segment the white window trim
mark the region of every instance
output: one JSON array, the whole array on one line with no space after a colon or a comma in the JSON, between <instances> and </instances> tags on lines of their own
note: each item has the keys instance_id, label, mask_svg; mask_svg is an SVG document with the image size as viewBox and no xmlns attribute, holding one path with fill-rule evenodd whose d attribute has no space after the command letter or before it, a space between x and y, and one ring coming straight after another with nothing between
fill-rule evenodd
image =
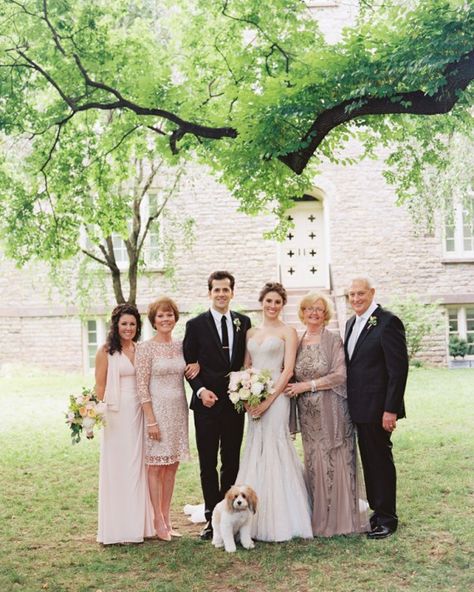
<instances>
[{"instance_id":1,"label":"white window trim","mask_svg":"<svg viewBox=\"0 0 474 592\"><path fill-rule=\"evenodd\" d=\"M464 243L463 226L464 228L463 217L464 209L462 204L458 204L454 206L453 214L454 230L454 245L455 247L453 251L448 251L446 247L446 222L443 226L443 246L444 258L447 260L454 259L458 260L463 259L471 260L474 259L474 240L473 243L473 248L470 250L464 250Z\"/></svg>"},{"instance_id":2,"label":"white window trim","mask_svg":"<svg viewBox=\"0 0 474 592\"><path fill-rule=\"evenodd\" d=\"M82 325L83 329L83 365L84 373L90 373L94 372L94 366L91 366L89 362L89 341L88 326L87 328L88 321L96 321L97 341L97 347L99 347L105 343L106 339L106 320L102 317L89 317L84 320Z\"/></svg>"},{"instance_id":3,"label":"white window trim","mask_svg":"<svg viewBox=\"0 0 474 592\"><path fill-rule=\"evenodd\" d=\"M448 316L448 337L452 335L457 335L461 339L467 340L467 313L466 309L474 307L474 304L464 304L466 305L452 306L448 306L448 311L457 311L457 316L458 328L457 333L451 333L449 330L449 313ZM464 356L468 359L474 359L474 355L472 354Z\"/></svg>"},{"instance_id":4,"label":"white window trim","mask_svg":"<svg viewBox=\"0 0 474 592\"><path fill-rule=\"evenodd\" d=\"M123 249L125 253L126 256L126 260L122 260L118 261L117 258L117 252L114 246L114 250L115 260L118 268L122 271L127 270L129 267L129 261L128 254L124 240L119 233L112 233L112 241L115 239L121 240L123 243Z\"/></svg>"},{"instance_id":5,"label":"white window trim","mask_svg":"<svg viewBox=\"0 0 474 592\"><path fill-rule=\"evenodd\" d=\"M142 324L141 339L142 341L146 341L152 338L155 334L155 332L153 328L150 323L147 315L142 316Z\"/></svg>"}]
</instances>

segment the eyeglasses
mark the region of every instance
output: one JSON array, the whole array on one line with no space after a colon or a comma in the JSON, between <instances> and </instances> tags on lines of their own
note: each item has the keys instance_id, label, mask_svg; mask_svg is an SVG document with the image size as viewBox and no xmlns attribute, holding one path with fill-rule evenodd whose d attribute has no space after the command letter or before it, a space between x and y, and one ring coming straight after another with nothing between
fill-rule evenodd
<instances>
[{"instance_id":1,"label":"eyeglasses","mask_svg":"<svg viewBox=\"0 0 474 592\"><path fill-rule=\"evenodd\" d=\"M325 313L326 311L324 308L311 306L312 307L305 307L304 310L306 312L312 312Z\"/></svg>"}]
</instances>

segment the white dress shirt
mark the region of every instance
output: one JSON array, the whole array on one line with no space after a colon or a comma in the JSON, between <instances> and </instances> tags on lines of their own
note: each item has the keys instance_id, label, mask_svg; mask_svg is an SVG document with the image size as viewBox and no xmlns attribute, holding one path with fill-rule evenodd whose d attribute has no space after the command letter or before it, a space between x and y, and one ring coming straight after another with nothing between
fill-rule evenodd
<instances>
[{"instance_id":1,"label":"white dress shirt","mask_svg":"<svg viewBox=\"0 0 474 592\"><path fill-rule=\"evenodd\" d=\"M215 323L218 334L222 343L222 327L221 322L222 316L225 316L227 324L229 345L229 359L232 355L233 342L234 338L234 330L232 318L229 309L224 315L211 307L210 311Z\"/></svg>"},{"instance_id":2,"label":"white dress shirt","mask_svg":"<svg viewBox=\"0 0 474 592\"><path fill-rule=\"evenodd\" d=\"M210 310L212 316L221 342L222 342L222 327L221 322L222 316L225 316L227 324L229 345L229 357L231 360L232 354L232 350L234 338L234 328L232 318L229 310L224 315L211 307ZM201 394L205 387L201 387L196 394L198 398L201 398Z\"/></svg>"},{"instance_id":3,"label":"white dress shirt","mask_svg":"<svg viewBox=\"0 0 474 592\"><path fill-rule=\"evenodd\" d=\"M378 307L378 304L374 300L368 308L361 316L356 315L356 319L348 342L348 349L349 359L351 359L358 339L363 329L370 317Z\"/></svg>"}]
</instances>

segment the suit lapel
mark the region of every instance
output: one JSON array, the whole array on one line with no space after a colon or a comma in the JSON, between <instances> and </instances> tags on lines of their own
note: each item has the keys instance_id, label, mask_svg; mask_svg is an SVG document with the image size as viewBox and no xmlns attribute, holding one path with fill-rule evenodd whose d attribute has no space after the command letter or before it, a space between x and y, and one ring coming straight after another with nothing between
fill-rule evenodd
<instances>
[{"instance_id":1,"label":"suit lapel","mask_svg":"<svg viewBox=\"0 0 474 592\"><path fill-rule=\"evenodd\" d=\"M362 330L359 335L358 339L355 345L352 357L353 360L357 352L368 335L368 334L375 328L369 325L369 321L371 317L376 317L378 321L378 314L380 310L380 305L375 310L369 317Z\"/></svg>"},{"instance_id":2,"label":"suit lapel","mask_svg":"<svg viewBox=\"0 0 474 592\"><path fill-rule=\"evenodd\" d=\"M353 329L355 321L356 316L354 316L347 322L346 327L344 342L344 347L346 359L347 364L349 362L348 345L349 339Z\"/></svg>"},{"instance_id":3,"label":"suit lapel","mask_svg":"<svg viewBox=\"0 0 474 592\"><path fill-rule=\"evenodd\" d=\"M235 312L230 311L232 321L233 339L233 344L232 349L231 360L230 362L232 366L237 350L238 340L240 339L240 335L241 331L240 330L236 330L237 328L235 324L235 320L239 318L238 317ZM239 322L240 324L240 319Z\"/></svg>"},{"instance_id":4,"label":"suit lapel","mask_svg":"<svg viewBox=\"0 0 474 592\"><path fill-rule=\"evenodd\" d=\"M222 343L219 336L214 319L209 309L206 315L206 319L209 326L210 333L213 339L215 347L222 357L225 362L228 363L228 358L222 346Z\"/></svg>"}]
</instances>

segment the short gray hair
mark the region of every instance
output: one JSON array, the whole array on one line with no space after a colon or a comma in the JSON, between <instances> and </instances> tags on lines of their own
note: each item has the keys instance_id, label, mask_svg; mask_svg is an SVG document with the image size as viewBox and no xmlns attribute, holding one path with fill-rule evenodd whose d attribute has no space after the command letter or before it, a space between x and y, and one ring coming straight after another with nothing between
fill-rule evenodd
<instances>
[{"instance_id":1,"label":"short gray hair","mask_svg":"<svg viewBox=\"0 0 474 592\"><path fill-rule=\"evenodd\" d=\"M362 276L357 276L351 279L350 285L351 284L355 282L359 282L365 284L366 286L369 290L374 288L374 283L370 277L361 275Z\"/></svg>"}]
</instances>

